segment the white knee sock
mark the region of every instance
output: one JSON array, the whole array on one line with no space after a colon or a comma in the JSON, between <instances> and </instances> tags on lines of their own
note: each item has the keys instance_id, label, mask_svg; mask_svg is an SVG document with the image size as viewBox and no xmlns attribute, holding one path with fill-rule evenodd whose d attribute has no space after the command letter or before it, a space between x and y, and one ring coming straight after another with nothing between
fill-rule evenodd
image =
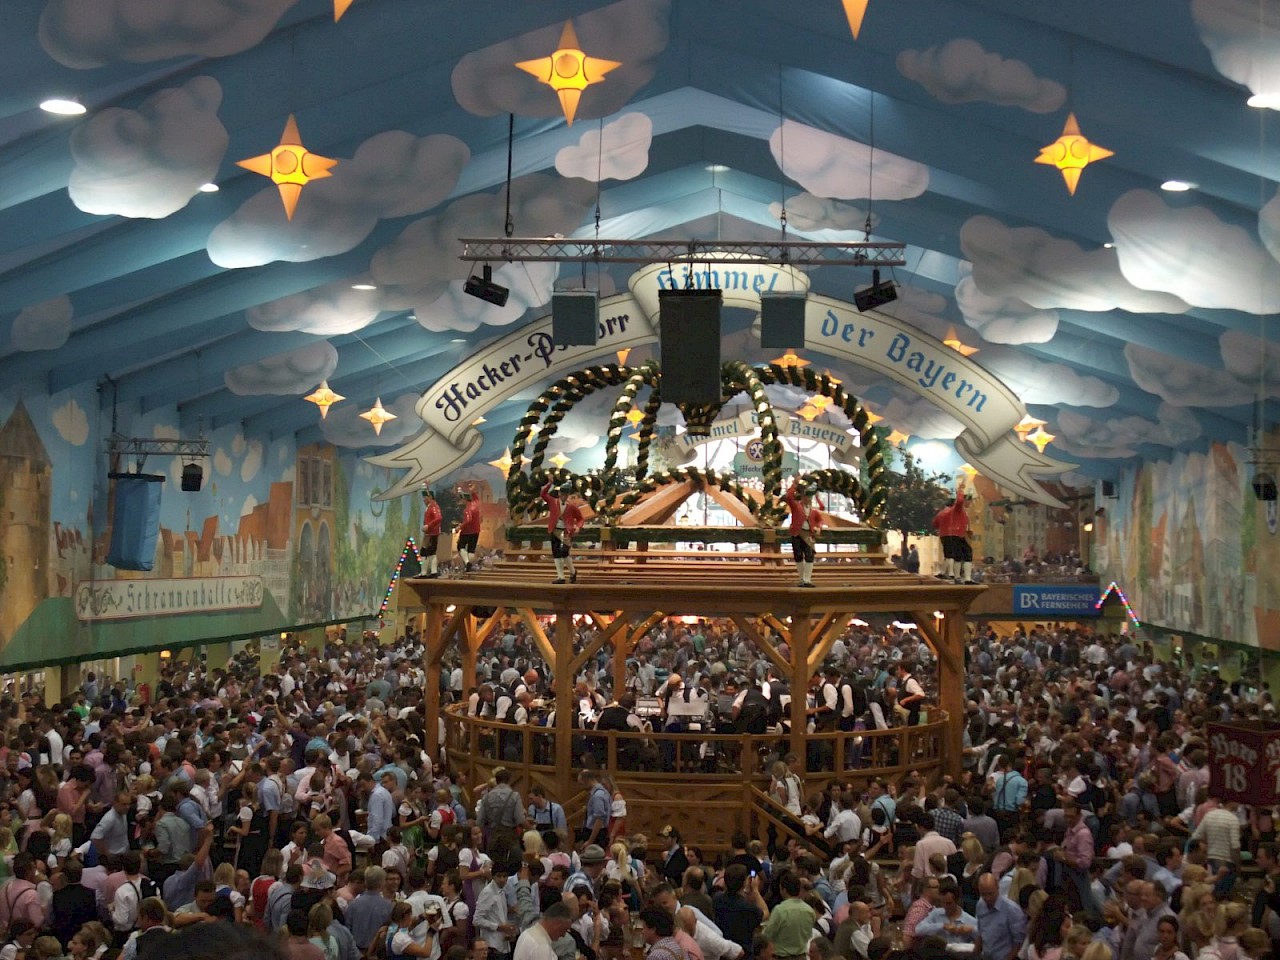
<instances>
[{"instance_id":1,"label":"white knee sock","mask_svg":"<svg viewBox=\"0 0 1280 960\"><path fill-rule=\"evenodd\" d=\"M813 561L805 561L804 566L804 574L803 578L806 583L812 583L812 578L814 563Z\"/></svg>"},{"instance_id":2,"label":"white knee sock","mask_svg":"<svg viewBox=\"0 0 1280 960\"><path fill-rule=\"evenodd\" d=\"M558 558L553 558L557 573L557 579L564 579L565 573L565 563L564 559L556 557Z\"/></svg>"},{"instance_id":3,"label":"white knee sock","mask_svg":"<svg viewBox=\"0 0 1280 960\"><path fill-rule=\"evenodd\" d=\"M436 556L433 555L428 558L428 575L435 575L437 572L438 561Z\"/></svg>"},{"instance_id":4,"label":"white knee sock","mask_svg":"<svg viewBox=\"0 0 1280 960\"><path fill-rule=\"evenodd\" d=\"M972 572L973 564L969 561L962 562L962 571L961 578L966 582L972 581Z\"/></svg>"}]
</instances>

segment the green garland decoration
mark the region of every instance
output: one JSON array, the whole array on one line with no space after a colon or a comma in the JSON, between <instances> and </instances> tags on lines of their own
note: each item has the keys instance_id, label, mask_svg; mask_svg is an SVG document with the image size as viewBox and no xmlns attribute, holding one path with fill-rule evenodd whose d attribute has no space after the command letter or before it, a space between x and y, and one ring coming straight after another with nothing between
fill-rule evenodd
<instances>
[{"instance_id":1,"label":"green garland decoration","mask_svg":"<svg viewBox=\"0 0 1280 960\"><path fill-rule=\"evenodd\" d=\"M778 433L777 418L765 391L765 383L758 371L743 361L729 361L722 366L722 382L731 395L745 391L752 405L761 434L764 451L762 474L764 501L754 513L760 520L777 522L786 512L785 504L781 502L784 447Z\"/></svg>"},{"instance_id":2,"label":"green garland decoration","mask_svg":"<svg viewBox=\"0 0 1280 960\"><path fill-rule=\"evenodd\" d=\"M818 470L796 476L794 481L800 486L806 485L816 492L827 492L839 494L852 500L860 505L864 502L864 492L858 479L849 471L831 468Z\"/></svg>"},{"instance_id":3,"label":"green garland decoration","mask_svg":"<svg viewBox=\"0 0 1280 960\"><path fill-rule=\"evenodd\" d=\"M882 516L885 508L889 475L881 438L856 398L848 394L826 374L816 374L806 368L770 364L757 368L762 381L799 387L809 392L825 396L838 406L859 432L866 471L867 488L854 498L864 519L870 520Z\"/></svg>"}]
</instances>

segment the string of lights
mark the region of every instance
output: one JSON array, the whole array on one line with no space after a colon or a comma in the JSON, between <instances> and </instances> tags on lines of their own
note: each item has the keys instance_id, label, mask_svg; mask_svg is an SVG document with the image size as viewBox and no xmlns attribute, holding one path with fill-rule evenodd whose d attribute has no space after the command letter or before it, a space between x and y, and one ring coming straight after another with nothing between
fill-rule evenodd
<instances>
[{"instance_id":1,"label":"string of lights","mask_svg":"<svg viewBox=\"0 0 1280 960\"><path fill-rule=\"evenodd\" d=\"M400 578L405 562L411 551L417 557L417 547L414 539L411 535L406 540L399 558L391 574L379 611L379 623L380 627L385 625L385 615L395 588Z\"/></svg>"},{"instance_id":2,"label":"string of lights","mask_svg":"<svg viewBox=\"0 0 1280 960\"><path fill-rule=\"evenodd\" d=\"M1112 581L1096 603L1096 609L1100 611L1108 597L1114 593L1120 600L1129 618L1136 628L1141 628L1142 624L1126 596L1116 581Z\"/></svg>"}]
</instances>

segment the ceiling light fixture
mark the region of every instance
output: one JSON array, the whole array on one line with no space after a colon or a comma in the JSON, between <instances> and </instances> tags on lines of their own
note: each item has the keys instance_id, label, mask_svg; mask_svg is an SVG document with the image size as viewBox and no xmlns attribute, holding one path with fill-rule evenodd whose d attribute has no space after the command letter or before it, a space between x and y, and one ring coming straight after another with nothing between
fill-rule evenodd
<instances>
[{"instance_id":1,"label":"ceiling light fixture","mask_svg":"<svg viewBox=\"0 0 1280 960\"><path fill-rule=\"evenodd\" d=\"M357 291L373 291L377 290L377 286L370 283L356 283L351 285L351 289Z\"/></svg>"},{"instance_id":2,"label":"ceiling light fixture","mask_svg":"<svg viewBox=\"0 0 1280 960\"><path fill-rule=\"evenodd\" d=\"M384 408L379 396L372 407L359 415L362 419L366 419L373 427L376 435L379 435L384 424L398 417Z\"/></svg>"},{"instance_id":3,"label":"ceiling light fixture","mask_svg":"<svg viewBox=\"0 0 1280 960\"><path fill-rule=\"evenodd\" d=\"M464 284L464 290L467 294L500 307L505 306L509 295L509 289L492 281L493 271L491 265L485 264L482 268L481 276L471 275Z\"/></svg>"},{"instance_id":4,"label":"ceiling light fixture","mask_svg":"<svg viewBox=\"0 0 1280 960\"><path fill-rule=\"evenodd\" d=\"M714 174L728 172L732 169L726 165L718 163L713 163L706 166L705 170Z\"/></svg>"},{"instance_id":5,"label":"ceiling light fixture","mask_svg":"<svg viewBox=\"0 0 1280 960\"><path fill-rule=\"evenodd\" d=\"M1061 171L1070 194L1074 194L1083 169L1090 163L1113 156L1114 152L1090 142L1081 132L1075 116L1072 112L1068 117L1060 137L1052 143L1042 148L1039 156L1035 159L1036 163L1056 166Z\"/></svg>"},{"instance_id":6,"label":"ceiling light fixture","mask_svg":"<svg viewBox=\"0 0 1280 960\"><path fill-rule=\"evenodd\" d=\"M954 326L949 326L945 336L942 342L946 346L959 353L963 356L968 357L979 352L979 348L969 346L963 343L959 338Z\"/></svg>"},{"instance_id":7,"label":"ceiling light fixture","mask_svg":"<svg viewBox=\"0 0 1280 960\"><path fill-rule=\"evenodd\" d=\"M465 338L458 337L456 338L452 338L449 342L453 344L463 344L467 342Z\"/></svg>"},{"instance_id":8,"label":"ceiling light fixture","mask_svg":"<svg viewBox=\"0 0 1280 960\"><path fill-rule=\"evenodd\" d=\"M616 355L619 366L625 366L630 353L631 348L624 348L616 351Z\"/></svg>"},{"instance_id":9,"label":"ceiling light fixture","mask_svg":"<svg viewBox=\"0 0 1280 960\"><path fill-rule=\"evenodd\" d=\"M853 38L857 41L870 0L842 0L844 10Z\"/></svg>"},{"instance_id":10,"label":"ceiling light fixture","mask_svg":"<svg viewBox=\"0 0 1280 960\"><path fill-rule=\"evenodd\" d=\"M270 153L239 161L237 165L271 179L278 187L287 218L292 219L302 188L310 181L331 176L331 169L338 164L337 160L320 156L309 151L302 145L295 117L291 114L288 118L279 143Z\"/></svg>"},{"instance_id":11,"label":"ceiling light fixture","mask_svg":"<svg viewBox=\"0 0 1280 960\"><path fill-rule=\"evenodd\" d=\"M800 368L809 365L810 362L799 357L794 350L788 350L780 357L769 362L772 364L783 367L793 367Z\"/></svg>"},{"instance_id":12,"label":"ceiling light fixture","mask_svg":"<svg viewBox=\"0 0 1280 960\"><path fill-rule=\"evenodd\" d=\"M1114 249L1115 247L1114 242L1107 242L1103 244L1103 249Z\"/></svg>"},{"instance_id":13,"label":"ceiling light fixture","mask_svg":"<svg viewBox=\"0 0 1280 960\"><path fill-rule=\"evenodd\" d=\"M321 384L310 394L303 398L307 401L313 403L320 409L322 419L326 419L328 408L332 405L345 399L345 397L334 392L329 386L326 380L322 380Z\"/></svg>"},{"instance_id":14,"label":"ceiling light fixture","mask_svg":"<svg viewBox=\"0 0 1280 960\"><path fill-rule=\"evenodd\" d=\"M1273 109L1280 110L1280 93L1263 93L1261 94L1253 94L1247 100L1247 106L1258 109Z\"/></svg>"},{"instance_id":15,"label":"ceiling light fixture","mask_svg":"<svg viewBox=\"0 0 1280 960\"><path fill-rule=\"evenodd\" d=\"M199 186L198 190L202 193L217 193L220 189L219 185L213 182L208 182Z\"/></svg>"},{"instance_id":16,"label":"ceiling light fixture","mask_svg":"<svg viewBox=\"0 0 1280 960\"><path fill-rule=\"evenodd\" d=\"M1020 422L1013 429L1021 440L1025 441L1030 433L1039 428L1045 426L1047 422L1034 417L1029 414L1024 416Z\"/></svg>"},{"instance_id":17,"label":"ceiling light fixture","mask_svg":"<svg viewBox=\"0 0 1280 960\"><path fill-rule=\"evenodd\" d=\"M1053 435L1044 430L1042 425L1026 436L1026 441L1035 445L1038 451L1042 453L1047 445L1057 438Z\"/></svg>"},{"instance_id":18,"label":"ceiling light fixture","mask_svg":"<svg viewBox=\"0 0 1280 960\"><path fill-rule=\"evenodd\" d=\"M338 22L354 2L354 0L334 0L334 22Z\"/></svg>"},{"instance_id":19,"label":"ceiling light fixture","mask_svg":"<svg viewBox=\"0 0 1280 960\"><path fill-rule=\"evenodd\" d=\"M1161 185L1161 189L1168 192L1187 192L1199 186L1193 182L1174 179L1164 181Z\"/></svg>"},{"instance_id":20,"label":"ceiling light fixture","mask_svg":"<svg viewBox=\"0 0 1280 960\"><path fill-rule=\"evenodd\" d=\"M516 67L530 74L557 92L567 124L572 126L583 91L590 85L602 81L607 73L621 66L620 62L587 56L582 50L571 21L567 21L563 28L558 47L549 57L515 63Z\"/></svg>"},{"instance_id":21,"label":"ceiling light fixture","mask_svg":"<svg viewBox=\"0 0 1280 960\"><path fill-rule=\"evenodd\" d=\"M512 459L509 447L504 452L503 456L494 461L490 461L489 464L499 470L504 476L508 474L514 461Z\"/></svg>"},{"instance_id":22,"label":"ceiling light fixture","mask_svg":"<svg viewBox=\"0 0 1280 960\"><path fill-rule=\"evenodd\" d=\"M87 111L87 107L77 100L72 98L60 98L56 97L44 100L39 105L41 110L54 115L63 116L77 116L84 115Z\"/></svg>"}]
</instances>

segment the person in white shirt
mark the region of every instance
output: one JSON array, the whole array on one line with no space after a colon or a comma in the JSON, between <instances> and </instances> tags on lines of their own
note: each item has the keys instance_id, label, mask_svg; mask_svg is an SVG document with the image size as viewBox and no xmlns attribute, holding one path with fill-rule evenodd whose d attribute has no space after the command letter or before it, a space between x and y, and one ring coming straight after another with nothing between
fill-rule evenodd
<instances>
[{"instance_id":1,"label":"person in white shirt","mask_svg":"<svg viewBox=\"0 0 1280 960\"><path fill-rule=\"evenodd\" d=\"M477 937L488 943L491 952L500 955L505 955L509 952L508 941L519 933L517 925L509 921L508 904L505 889L509 873L504 865L493 864L491 878L477 894L473 926Z\"/></svg>"},{"instance_id":2,"label":"person in white shirt","mask_svg":"<svg viewBox=\"0 0 1280 960\"><path fill-rule=\"evenodd\" d=\"M556 960L557 956L553 944L567 935L572 924L572 912L564 902L551 905L543 913L540 919L522 933L516 943L512 960Z\"/></svg>"}]
</instances>

